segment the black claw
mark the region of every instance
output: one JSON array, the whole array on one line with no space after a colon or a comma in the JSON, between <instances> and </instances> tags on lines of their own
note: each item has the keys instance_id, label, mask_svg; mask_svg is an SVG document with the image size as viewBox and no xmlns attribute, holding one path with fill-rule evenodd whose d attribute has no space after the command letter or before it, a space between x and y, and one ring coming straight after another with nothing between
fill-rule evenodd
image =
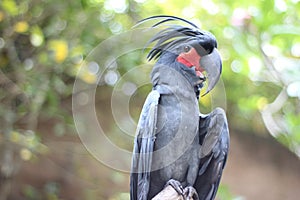
<instances>
[{"instance_id":1,"label":"black claw","mask_svg":"<svg viewBox=\"0 0 300 200\"><path fill-rule=\"evenodd\" d=\"M186 200L199 200L199 197L197 192L194 187L190 186L186 186L188 187L184 188L184 196Z\"/></svg>"},{"instance_id":2,"label":"black claw","mask_svg":"<svg viewBox=\"0 0 300 200\"><path fill-rule=\"evenodd\" d=\"M173 187L178 194L184 196L184 190L180 182L176 180L172 179L171 179L167 182L166 186L170 185L171 186Z\"/></svg>"}]
</instances>

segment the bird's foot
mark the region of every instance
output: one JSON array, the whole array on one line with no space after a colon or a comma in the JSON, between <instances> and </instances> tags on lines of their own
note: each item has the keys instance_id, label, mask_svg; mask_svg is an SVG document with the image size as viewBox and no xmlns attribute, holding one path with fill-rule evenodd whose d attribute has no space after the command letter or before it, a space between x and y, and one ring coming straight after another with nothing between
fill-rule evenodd
<instances>
[{"instance_id":1,"label":"bird's foot","mask_svg":"<svg viewBox=\"0 0 300 200\"><path fill-rule=\"evenodd\" d=\"M172 179L170 179L166 184L167 187L168 185L172 186L179 195L184 196L184 190L180 182L176 180Z\"/></svg>"},{"instance_id":2,"label":"bird's foot","mask_svg":"<svg viewBox=\"0 0 300 200\"><path fill-rule=\"evenodd\" d=\"M184 194L185 199L188 200L199 200L199 197L197 192L194 187L190 186L186 186L188 187L185 187L183 192Z\"/></svg>"}]
</instances>

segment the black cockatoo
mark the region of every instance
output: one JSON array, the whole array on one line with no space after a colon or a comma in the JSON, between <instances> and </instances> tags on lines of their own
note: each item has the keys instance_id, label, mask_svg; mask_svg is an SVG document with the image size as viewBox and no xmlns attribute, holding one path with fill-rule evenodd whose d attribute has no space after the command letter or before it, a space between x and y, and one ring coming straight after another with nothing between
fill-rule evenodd
<instances>
[{"instance_id":1,"label":"black cockatoo","mask_svg":"<svg viewBox=\"0 0 300 200\"><path fill-rule=\"evenodd\" d=\"M217 108L207 115L200 114L198 103L200 90L207 79L209 81L205 95L215 86L220 77L222 66L221 58L217 50L217 43L215 38L211 33L201 30L194 24L184 19L173 16L155 16L143 19L141 23L149 20L160 19L153 27L162 26L165 22L182 21L186 26L168 24L166 28L157 33L148 43L156 43L148 55L148 60L158 59L152 71L151 76L153 88L146 100L141 113L134 143L130 183L130 194L131 200L144 200L151 199L169 184L180 194L187 199L213 200L216 194L227 157L229 145L229 132L225 113L221 108Z\"/></svg>"}]
</instances>

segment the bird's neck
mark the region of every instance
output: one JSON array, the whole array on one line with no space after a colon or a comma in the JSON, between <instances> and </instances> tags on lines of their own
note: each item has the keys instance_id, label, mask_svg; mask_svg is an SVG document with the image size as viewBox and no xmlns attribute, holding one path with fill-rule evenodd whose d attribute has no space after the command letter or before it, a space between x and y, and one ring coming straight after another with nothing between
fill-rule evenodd
<instances>
[{"instance_id":1,"label":"bird's neck","mask_svg":"<svg viewBox=\"0 0 300 200\"><path fill-rule=\"evenodd\" d=\"M163 95L163 93L168 94L173 94L179 97L180 97L193 99L198 96L194 88L190 83L181 73L174 69L164 65L156 64L158 65L155 65L152 71L151 76L152 83L154 88L159 88L160 91Z\"/></svg>"}]
</instances>

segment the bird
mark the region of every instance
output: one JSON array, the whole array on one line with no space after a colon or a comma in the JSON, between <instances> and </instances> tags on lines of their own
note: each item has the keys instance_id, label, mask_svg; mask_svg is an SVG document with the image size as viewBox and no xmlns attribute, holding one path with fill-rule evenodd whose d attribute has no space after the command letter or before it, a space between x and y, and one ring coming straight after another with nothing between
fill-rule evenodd
<instances>
[{"instance_id":1,"label":"bird","mask_svg":"<svg viewBox=\"0 0 300 200\"><path fill-rule=\"evenodd\" d=\"M229 129L225 111L221 108L215 108L211 113L203 114L199 112L199 99L211 91L215 86L220 78L222 70L222 60L217 48L217 42L215 37L212 33L202 30L192 22L179 17L168 15L156 15L144 19L137 23L138 25L156 20L152 28L164 27L148 41L147 45L154 44L147 56L149 61L156 60L151 73L152 90L148 95L143 106L137 126L134 142L130 175L130 200L146 200L151 199L170 184L183 199L211 200L215 198L226 162L229 149ZM204 94L200 96L200 92L206 83L207 88Z\"/></svg>"}]
</instances>

